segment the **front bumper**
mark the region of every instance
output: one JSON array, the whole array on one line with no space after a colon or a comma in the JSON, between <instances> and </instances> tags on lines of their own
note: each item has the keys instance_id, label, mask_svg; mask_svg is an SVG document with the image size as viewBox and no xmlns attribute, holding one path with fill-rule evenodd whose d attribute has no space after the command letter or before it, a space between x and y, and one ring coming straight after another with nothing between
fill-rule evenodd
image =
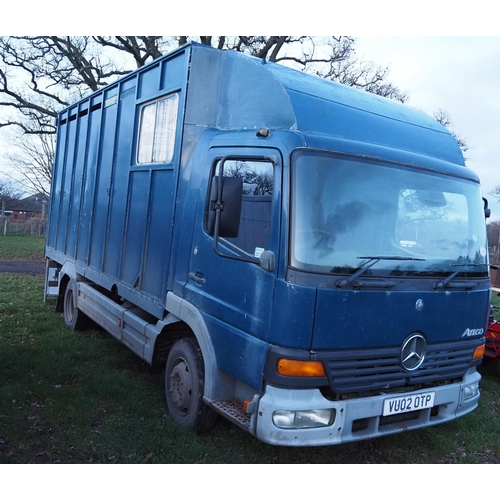
<instances>
[{"instance_id":1,"label":"front bumper","mask_svg":"<svg viewBox=\"0 0 500 500\"><path fill-rule=\"evenodd\" d=\"M287 389L268 385L264 394L259 401L255 421L255 433L258 438L266 443L284 446L316 446L331 445L367 439L414 429L422 428L453 420L474 410L478 406L479 393L465 401L464 394L464 387L479 382L481 377L474 367L466 373L462 382L404 394L396 394L397 396L426 393L430 391L435 392L434 407L407 414L403 413L386 417L382 417L384 400L395 395L384 395L340 401L328 401L318 389ZM335 409L335 418L332 424L325 427L301 429L288 429L278 428L273 422L273 412L280 410L312 410L314 409Z\"/></svg>"}]
</instances>

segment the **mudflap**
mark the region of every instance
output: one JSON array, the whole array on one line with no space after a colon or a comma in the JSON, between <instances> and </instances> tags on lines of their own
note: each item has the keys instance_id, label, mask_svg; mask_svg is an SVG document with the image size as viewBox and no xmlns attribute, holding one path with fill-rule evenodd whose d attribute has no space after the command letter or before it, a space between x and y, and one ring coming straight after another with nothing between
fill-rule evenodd
<instances>
[{"instance_id":1,"label":"mudflap","mask_svg":"<svg viewBox=\"0 0 500 500\"><path fill-rule=\"evenodd\" d=\"M46 302L47 298L54 298L58 297L59 289L59 268L58 264L50 259L47 259L46 264L45 280L44 293L44 302Z\"/></svg>"}]
</instances>

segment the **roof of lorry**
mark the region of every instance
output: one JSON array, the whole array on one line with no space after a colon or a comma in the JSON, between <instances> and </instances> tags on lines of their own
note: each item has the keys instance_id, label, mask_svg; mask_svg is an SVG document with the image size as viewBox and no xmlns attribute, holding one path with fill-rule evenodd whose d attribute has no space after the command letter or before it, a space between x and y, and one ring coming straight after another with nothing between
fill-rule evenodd
<instances>
[{"instance_id":1,"label":"roof of lorry","mask_svg":"<svg viewBox=\"0 0 500 500\"><path fill-rule=\"evenodd\" d=\"M97 102L115 96L118 88L125 93L137 84L136 104L141 103L165 93L187 90L183 114L185 126L208 127L234 131L265 128L296 132L301 138L303 146L330 150L334 142L341 145L340 150L352 154L374 155L381 152L381 158L427 166L477 180L476 174L469 169L464 169L464 159L458 144L448 130L431 117L407 105L357 89L234 51L223 51L191 42L133 72L82 100L92 110ZM63 124L80 105L76 103L60 113L59 123Z\"/></svg>"},{"instance_id":2,"label":"roof of lorry","mask_svg":"<svg viewBox=\"0 0 500 500\"><path fill-rule=\"evenodd\" d=\"M206 93L211 84L206 75L221 75L216 85L218 94L217 107L213 111L214 126L221 129L267 128L296 130L306 135L315 134L406 151L459 165L464 165L462 152L450 132L431 117L407 105L367 92L301 72L278 64L268 62L233 51L221 51L193 43L193 61L190 85ZM201 117L193 117L187 109L187 121L192 117L193 122Z\"/></svg>"}]
</instances>

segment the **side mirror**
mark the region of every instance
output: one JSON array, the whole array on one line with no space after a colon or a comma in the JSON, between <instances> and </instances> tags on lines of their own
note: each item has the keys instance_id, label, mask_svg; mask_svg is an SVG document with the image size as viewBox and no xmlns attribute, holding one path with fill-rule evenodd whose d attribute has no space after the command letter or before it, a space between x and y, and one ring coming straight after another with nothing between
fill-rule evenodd
<instances>
[{"instance_id":1,"label":"side mirror","mask_svg":"<svg viewBox=\"0 0 500 500\"><path fill-rule=\"evenodd\" d=\"M486 198L484 196L483 198L484 210L485 218L489 218L491 215L491 211L488 207L488 202Z\"/></svg>"},{"instance_id":2,"label":"side mirror","mask_svg":"<svg viewBox=\"0 0 500 500\"><path fill-rule=\"evenodd\" d=\"M216 232L217 219L216 215L219 210L220 212L219 224L217 236L224 238L234 238L238 236L241 213L243 189L243 179L234 177L222 177L222 186L219 186L219 176L214 176L211 187L207 225L207 231L210 236L214 236Z\"/></svg>"}]
</instances>

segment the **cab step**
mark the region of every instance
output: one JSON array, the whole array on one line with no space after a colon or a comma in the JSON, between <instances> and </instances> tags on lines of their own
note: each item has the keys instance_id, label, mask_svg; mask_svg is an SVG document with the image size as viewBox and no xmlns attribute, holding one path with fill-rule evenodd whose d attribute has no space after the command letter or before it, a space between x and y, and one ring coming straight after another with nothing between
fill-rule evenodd
<instances>
[{"instance_id":1,"label":"cab step","mask_svg":"<svg viewBox=\"0 0 500 500\"><path fill-rule=\"evenodd\" d=\"M248 432L250 427L250 419L251 415L247 413L243 410L243 404L236 400L219 400L211 402L211 406L219 413L243 429Z\"/></svg>"}]
</instances>

